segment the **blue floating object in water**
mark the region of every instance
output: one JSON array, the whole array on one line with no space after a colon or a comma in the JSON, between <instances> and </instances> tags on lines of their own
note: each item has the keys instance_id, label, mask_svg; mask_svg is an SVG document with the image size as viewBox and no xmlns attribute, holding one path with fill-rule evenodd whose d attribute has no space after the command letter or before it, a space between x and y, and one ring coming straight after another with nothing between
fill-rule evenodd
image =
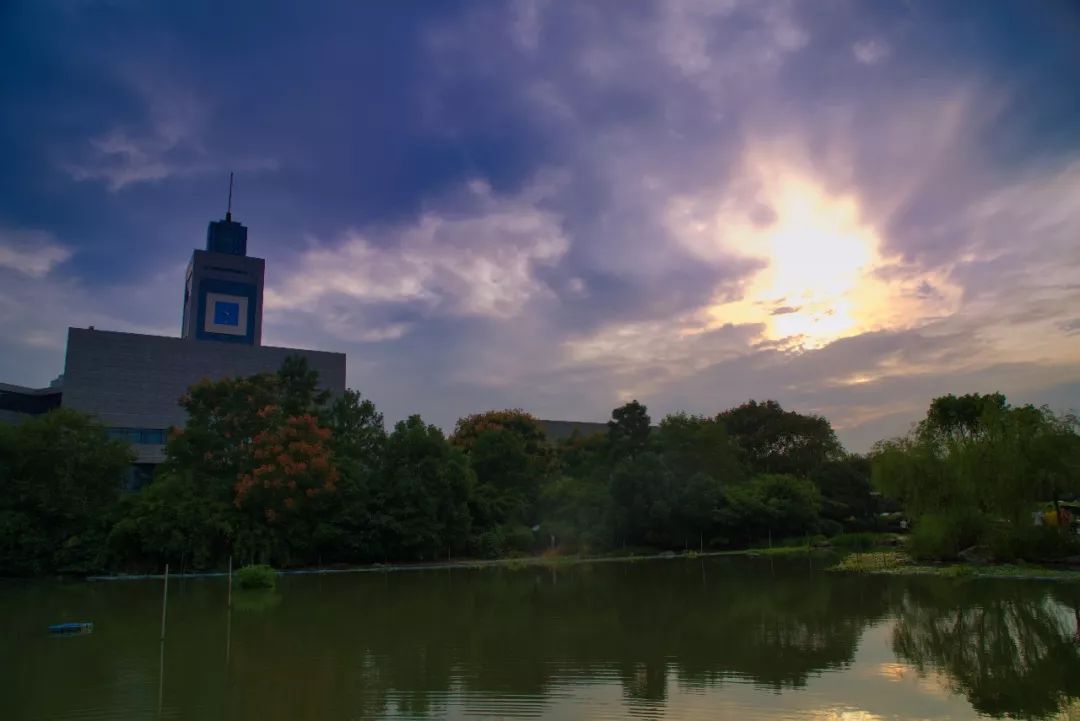
<instances>
[{"instance_id":1,"label":"blue floating object in water","mask_svg":"<svg viewBox=\"0 0 1080 721\"><path fill-rule=\"evenodd\" d=\"M50 633L55 634L71 634L90 633L93 629L93 622L72 622L70 623L63 623L51 625L48 628Z\"/></svg>"}]
</instances>

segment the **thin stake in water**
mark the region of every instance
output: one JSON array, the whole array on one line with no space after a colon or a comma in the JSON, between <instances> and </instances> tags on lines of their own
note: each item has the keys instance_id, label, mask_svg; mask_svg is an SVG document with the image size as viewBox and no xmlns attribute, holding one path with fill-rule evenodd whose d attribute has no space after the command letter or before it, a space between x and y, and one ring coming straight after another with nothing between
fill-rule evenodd
<instances>
[{"instance_id":1,"label":"thin stake in water","mask_svg":"<svg viewBox=\"0 0 1080 721\"><path fill-rule=\"evenodd\" d=\"M162 615L160 641L165 641L167 604L168 592L169 567L166 563L164 577L164 588L162 608Z\"/></svg>"}]
</instances>

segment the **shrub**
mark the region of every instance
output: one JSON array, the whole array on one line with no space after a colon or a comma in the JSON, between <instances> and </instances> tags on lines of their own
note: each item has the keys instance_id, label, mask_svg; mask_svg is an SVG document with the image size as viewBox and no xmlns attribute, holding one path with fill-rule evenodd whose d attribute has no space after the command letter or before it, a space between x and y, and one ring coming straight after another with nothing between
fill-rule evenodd
<instances>
[{"instance_id":1,"label":"shrub","mask_svg":"<svg viewBox=\"0 0 1080 721\"><path fill-rule=\"evenodd\" d=\"M989 534L989 545L994 559L998 561L1012 561L1020 559L1031 561L1041 560L1048 561L1070 556L1080 553L1080 540L1074 535L1063 533L1058 528L1028 526L1020 528L1006 527L998 528Z\"/></svg>"},{"instance_id":2,"label":"shrub","mask_svg":"<svg viewBox=\"0 0 1080 721\"><path fill-rule=\"evenodd\" d=\"M245 589L272 589L276 586L277 572L269 565L251 565L240 568L236 573L237 581L240 588Z\"/></svg>"},{"instance_id":3,"label":"shrub","mask_svg":"<svg viewBox=\"0 0 1080 721\"><path fill-rule=\"evenodd\" d=\"M519 525L505 524L479 534L472 539L470 550L478 557L491 559L531 552L535 544L534 534L527 526Z\"/></svg>"},{"instance_id":4,"label":"shrub","mask_svg":"<svg viewBox=\"0 0 1080 721\"><path fill-rule=\"evenodd\" d=\"M501 554L501 537L497 530L491 529L472 537L470 544L470 552L475 556L479 558L491 559L498 558Z\"/></svg>"},{"instance_id":5,"label":"shrub","mask_svg":"<svg viewBox=\"0 0 1080 721\"><path fill-rule=\"evenodd\" d=\"M961 510L940 514L928 514L920 518L913 529L909 539L909 551L914 558L921 560L952 560L957 558L960 551L980 543L986 535L987 525L985 517L974 511Z\"/></svg>"},{"instance_id":6,"label":"shrub","mask_svg":"<svg viewBox=\"0 0 1080 721\"><path fill-rule=\"evenodd\" d=\"M848 549L855 551L866 551L874 548L877 544L878 537L872 533L862 532L864 533L847 533L835 536L831 541L833 545L839 548Z\"/></svg>"},{"instance_id":7,"label":"shrub","mask_svg":"<svg viewBox=\"0 0 1080 721\"><path fill-rule=\"evenodd\" d=\"M839 522L829 518L823 518L819 520L819 529L826 537L840 537L844 530L844 526Z\"/></svg>"},{"instance_id":8,"label":"shrub","mask_svg":"<svg viewBox=\"0 0 1080 721\"><path fill-rule=\"evenodd\" d=\"M509 551L529 552L533 549L535 542L534 534L529 527L522 525L506 525L501 528L503 539L505 549Z\"/></svg>"}]
</instances>

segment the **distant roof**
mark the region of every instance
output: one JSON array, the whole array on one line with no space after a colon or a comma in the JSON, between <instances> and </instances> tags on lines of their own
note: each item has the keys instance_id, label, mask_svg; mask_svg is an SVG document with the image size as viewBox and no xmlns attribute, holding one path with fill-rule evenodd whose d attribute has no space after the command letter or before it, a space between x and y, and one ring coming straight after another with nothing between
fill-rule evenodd
<instances>
[{"instance_id":1,"label":"distant roof","mask_svg":"<svg viewBox=\"0 0 1080 721\"><path fill-rule=\"evenodd\" d=\"M0 422L8 423L19 422L27 416L39 415L61 406L62 388L58 387L38 388L32 388L10 384L0 383Z\"/></svg>"},{"instance_id":2,"label":"distant roof","mask_svg":"<svg viewBox=\"0 0 1080 721\"><path fill-rule=\"evenodd\" d=\"M570 421L562 420L550 420L538 419L538 423L542 426L548 439L553 442L570 438L576 430L579 436L589 436L606 433L608 429L607 422Z\"/></svg>"},{"instance_id":3,"label":"distant roof","mask_svg":"<svg viewBox=\"0 0 1080 721\"><path fill-rule=\"evenodd\" d=\"M62 392L62 388L57 387L34 388L4 383L0 383L0 392L13 393L23 395L41 395L58 394Z\"/></svg>"}]
</instances>

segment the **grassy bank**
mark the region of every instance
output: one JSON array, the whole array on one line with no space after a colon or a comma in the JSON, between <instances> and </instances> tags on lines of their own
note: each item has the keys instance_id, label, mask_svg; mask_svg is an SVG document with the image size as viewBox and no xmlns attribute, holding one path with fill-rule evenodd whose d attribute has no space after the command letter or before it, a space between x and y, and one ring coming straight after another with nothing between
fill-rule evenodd
<instances>
[{"instance_id":1,"label":"grassy bank","mask_svg":"<svg viewBox=\"0 0 1080 721\"><path fill-rule=\"evenodd\" d=\"M903 551L884 550L863 553L852 553L835 566L827 570L838 572L865 573L887 575L924 575L955 578L1002 578L1080 582L1080 569L1065 569L1023 564L979 564L957 563L929 564L916 562Z\"/></svg>"}]
</instances>

